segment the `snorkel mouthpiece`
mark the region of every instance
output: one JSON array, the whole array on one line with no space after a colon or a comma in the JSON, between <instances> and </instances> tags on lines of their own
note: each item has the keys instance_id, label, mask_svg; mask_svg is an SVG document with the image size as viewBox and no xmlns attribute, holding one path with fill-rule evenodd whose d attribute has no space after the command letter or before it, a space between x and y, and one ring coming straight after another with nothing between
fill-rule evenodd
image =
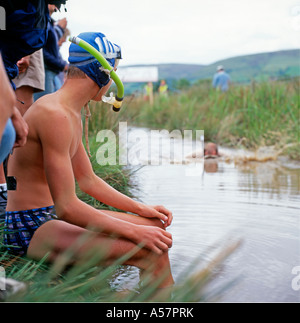
<instances>
[{"instance_id":1,"label":"snorkel mouthpiece","mask_svg":"<svg viewBox=\"0 0 300 323\"><path fill-rule=\"evenodd\" d=\"M83 40L78 37L69 37L69 41L79 46L88 52L98 60L102 67L104 72L108 74L110 78L114 81L117 87L117 94L115 98L111 92L109 97L102 96L102 101L109 104L113 106L112 108L114 112L119 112L121 108L124 95L124 86L120 79L114 70L114 69L100 52L92 46L87 42Z\"/></svg>"},{"instance_id":2,"label":"snorkel mouthpiece","mask_svg":"<svg viewBox=\"0 0 300 323\"><path fill-rule=\"evenodd\" d=\"M109 104L113 106L113 111L118 112L119 112L122 105L123 98L119 99L118 96L114 97L112 92L111 92L109 97L104 96L102 97L102 101Z\"/></svg>"}]
</instances>

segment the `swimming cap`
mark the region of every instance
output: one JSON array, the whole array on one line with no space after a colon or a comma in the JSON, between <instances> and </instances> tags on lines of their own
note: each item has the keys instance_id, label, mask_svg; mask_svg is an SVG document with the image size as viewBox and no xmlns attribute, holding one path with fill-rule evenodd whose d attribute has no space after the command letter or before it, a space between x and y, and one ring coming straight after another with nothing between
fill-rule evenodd
<instances>
[{"instance_id":1,"label":"swimming cap","mask_svg":"<svg viewBox=\"0 0 300 323\"><path fill-rule=\"evenodd\" d=\"M104 72L100 70L101 66L97 59L88 52L79 46L72 43L69 49L69 62L71 66L75 66L81 70L86 74L94 81L95 81L100 88L106 85L109 81L109 76ZM91 32L86 32L78 35L78 38L82 39L88 43L101 53L106 59L112 67L114 67L116 59L121 59L121 48L117 45L112 43L107 39L105 35L101 33Z\"/></svg>"}]
</instances>

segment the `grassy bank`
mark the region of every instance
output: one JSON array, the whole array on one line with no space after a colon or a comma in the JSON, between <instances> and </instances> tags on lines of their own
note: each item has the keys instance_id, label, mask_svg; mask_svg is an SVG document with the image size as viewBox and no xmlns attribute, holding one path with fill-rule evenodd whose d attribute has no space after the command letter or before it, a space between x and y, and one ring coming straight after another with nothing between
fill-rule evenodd
<instances>
[{"instance_id":1,"label":"grassy bank","mask_svg":"<svg viewBox=\"0 0 300 323\"><path fill-rule=\"evenodd\" d=\"M200 82L189 89L179 93L171 94L166 98L155 97L153 106L141 98L135 98L128 106L124 115L127 120L131 120L132 124L158 129L175 130L173 129L205 130L205 141L213 141L219 144L234 147L240 146L253 149L263 146L274 146L294 159L300 159L299 130L300 121L299 116L299 78L287 81L272 81L260 83L254 83L247 85L233 85L226 94L213 89L209 81Z\"/></svg>"}]
</instances>

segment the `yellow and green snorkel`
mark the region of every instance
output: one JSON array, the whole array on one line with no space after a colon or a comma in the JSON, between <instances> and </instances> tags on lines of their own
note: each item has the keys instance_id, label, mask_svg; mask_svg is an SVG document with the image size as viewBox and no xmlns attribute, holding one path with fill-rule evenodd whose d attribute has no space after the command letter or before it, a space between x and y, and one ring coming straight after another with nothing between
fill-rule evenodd
<instances>
[{"instance_id":1,"label":"yellow and green snorkel","mask_svg":"<svg viewBox=\"0 0 300 323\"><path fill-rule=\"evenodd\" d=\"M78 37L70 37L69 39L72 43L77 45L79 46L88 52L94 57L95 57L102 66L105 71L111 78L115 83L117 87L117 94L115 98L112 94L110 97L104 97L103 96L102 101L109 104L113 106L113 111L118 112L119 112L122 105L122 103L124 96L124 86L114 69L100 52L92 46L87 42L83 40Z\"/></svg>"}]
</instances>

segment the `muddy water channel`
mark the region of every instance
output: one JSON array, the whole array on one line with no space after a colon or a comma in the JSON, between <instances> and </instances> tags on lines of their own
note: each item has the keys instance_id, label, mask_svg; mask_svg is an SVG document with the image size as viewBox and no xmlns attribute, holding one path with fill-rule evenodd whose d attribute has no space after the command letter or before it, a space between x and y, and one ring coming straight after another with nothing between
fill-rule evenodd
<instances>
[{"instance_id":1,"label":"muddy water channel","mask_svg":"<svg viewBox=\"0 0 300 323\"><path fill-rule=\"evenodd\" d=\"M222 240L225 244L228 239L241 240L242 244L226 260L212 283L212 288L235 281L221 296L219 301L228 302L300 302L300 276L300 266L300 216L300 164L280 157L275 160L262 162L252 161L237 162L238 158L221 158L210 160L201 159L195 163L162 163L158 165L145 165L135 174L138 187L138 194L142 201L148 204L163 204L173 212L174 220L168 230L172 233L174 242L170 252L171 265L175 280L179 280L180 274L198 257L202 257L203 262L209 262L211 254L206 250ZM223 150L226 156L246 156L246 152ZM145 158L146 154L140 152L139 156ZM140 148L144 144L139 140ZM176 139L174 148L176 152Z\"/></svg>"}]
</instances>

